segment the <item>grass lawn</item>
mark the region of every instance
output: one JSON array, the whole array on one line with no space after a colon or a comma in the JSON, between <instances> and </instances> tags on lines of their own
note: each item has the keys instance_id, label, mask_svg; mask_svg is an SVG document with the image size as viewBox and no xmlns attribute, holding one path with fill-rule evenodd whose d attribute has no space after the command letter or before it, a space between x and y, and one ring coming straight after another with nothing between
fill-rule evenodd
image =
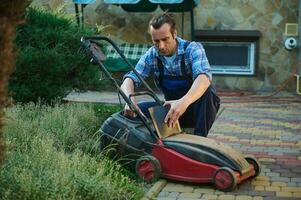
<instances>
[{"instance_id":1,"label":"grass lawn","mask_svg":"<svg viewBox=\"0 0 301 200\"><path fill-rule=\"evenodd\" d=\"M120 165L107 159L99 153L99 135L98 130L102 122L112 113L120 109L119 106L100 104L69 104L57 104L52 107L38 104L16 105L10 108L6 109L6 123L3 129L7 146L7 150L6 161L0 170L0 199L103 199L140 199L143 195L143 190L142 183L138 183L131 178L131 174L123 169Z\"/></svg>"}]
</instances>

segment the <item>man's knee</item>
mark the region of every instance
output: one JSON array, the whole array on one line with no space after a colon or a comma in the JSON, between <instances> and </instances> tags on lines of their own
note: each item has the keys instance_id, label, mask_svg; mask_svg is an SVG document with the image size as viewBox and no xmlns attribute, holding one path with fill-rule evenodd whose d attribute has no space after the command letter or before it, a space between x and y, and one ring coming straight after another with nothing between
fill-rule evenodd
<instances>
[{"instance_id":1,"label":"man's knee","mask_svg":"<svg viewBox=\"0 0 301 200\"><path fill-rule=\"evenodd\" d=\"M207 136L209 131L212 126L214 121L215 121L216 115L219 109L220 101L219 97L216 94L214 89L209 87L202 97L195 102L194 108L195 128L194 134L206 137Z\"/></svg>"}]
</instances>

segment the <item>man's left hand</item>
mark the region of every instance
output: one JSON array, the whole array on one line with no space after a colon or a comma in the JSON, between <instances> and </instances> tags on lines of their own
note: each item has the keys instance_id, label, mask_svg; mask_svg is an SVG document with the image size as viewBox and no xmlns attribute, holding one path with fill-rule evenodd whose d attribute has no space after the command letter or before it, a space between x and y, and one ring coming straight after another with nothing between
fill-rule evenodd
<instances>
[{"instance_id":1,"label":"man's left hand","mask_svg":"<svg viewBox=\"0 0 301 200\"><path fill-rule=\"evenodd\" d=\"M179 99L179 100L166 101L164 104L164 106L170 106L169 112L167 114L164 120L165 123L167 123L168 127L174 127L176 123L179 118L186 110L189 105L189 103L183 99Z\"/></svg>"}]
</instances>

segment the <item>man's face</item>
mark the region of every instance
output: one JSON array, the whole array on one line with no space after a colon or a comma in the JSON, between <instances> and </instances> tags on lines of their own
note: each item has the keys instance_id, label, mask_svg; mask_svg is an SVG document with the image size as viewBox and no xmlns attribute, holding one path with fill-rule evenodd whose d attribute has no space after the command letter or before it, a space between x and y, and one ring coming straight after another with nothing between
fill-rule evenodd
<instances>
[{"instance_id":1,"label":"man's face","mask_svg":"<svg viewBox=\"0 0 301 200\"><path fill-rule=\"evenodd\" d=\"M170 25L166 23L165 23L158 29L154 29L151 25L150 28L150 33L152 40L153 44L155 45L158 50L160 55L169 56L173 55L175 53L177 45L176 38L176 31L172 34L170 30Z\"/></svg>"}]
</instances>

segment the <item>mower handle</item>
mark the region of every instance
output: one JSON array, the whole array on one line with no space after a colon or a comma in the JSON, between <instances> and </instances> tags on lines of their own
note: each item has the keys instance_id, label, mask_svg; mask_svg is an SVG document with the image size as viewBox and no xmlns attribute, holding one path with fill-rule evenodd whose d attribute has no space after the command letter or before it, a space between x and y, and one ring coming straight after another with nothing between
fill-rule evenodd
<instances>
[{"instance_id":1,"label":"mower handle","mask_svg":"<svg viewBox=\"0 0 301 200\"><path fill-rule=\"evenodd\" d=\"M106 37L98 36L96 37L85 37L87 38L82 37L81 39L82 45L84 48L89 57L92 57L91 61L99 65L101 69L104 73L112 82L114 84L125 101L129 106L141 119L143 123L149 131L151 135L155 136L156 138L158 137L154 134L152 129L148 123L146 118L141 114L134 104L130 97L134 96L143 95L148 95L152 97L159 105L163 105L163 103L149 86L135 69L133 66L126 58L120 50L112 40ZM123 92L121 88L115 79L113 78L111 74L106 68L103 63L103 56L98 56L94 54L97 52L94 45L93 47L92 44L95 44L99 46L100 44L96 41L94 40L104 40L110 43L118 53L121 57L131 68L135 74L136 75L147 90L148 91L141 92L137 92L132 94L127 97L127 95Z\"/></svg>"},{"instance_id":2,"label":"mower handle","mask_svg":"<svg viewBox=\"0 0 301 200\"><path fill-rule=\"evenodd\" d=\"M152 97L159 105L163 105L163 103L154 92L146 82L137 71L134 66L130 63L117 46L112 40L106 37L102 36L94 36L90 37L83 37L81 38L81 42L84 43L84 41L88 40L91 42L89 43L94 43L98 45L100 45L97 41L103 40L109 43L110 43L120 56L122 58L135 74L141 82L143 86L147 89L148 93L145 93L148 95ZM119 84L118 87L120 87Z\"/></svg>"},{"instance_id":3,"label":"mower handle","mask_svg":"<svg viewBox=\"0 0 301 200\"><path fill-rule=\"evenodd\" d=\"M154 99L155 99L155 95L152 93L148 91L143 91L139 92L136 92L129 95L130 100L131 98L132 97L137 96L148 95L152 97Z\"/></svg>"}]
</instances>

